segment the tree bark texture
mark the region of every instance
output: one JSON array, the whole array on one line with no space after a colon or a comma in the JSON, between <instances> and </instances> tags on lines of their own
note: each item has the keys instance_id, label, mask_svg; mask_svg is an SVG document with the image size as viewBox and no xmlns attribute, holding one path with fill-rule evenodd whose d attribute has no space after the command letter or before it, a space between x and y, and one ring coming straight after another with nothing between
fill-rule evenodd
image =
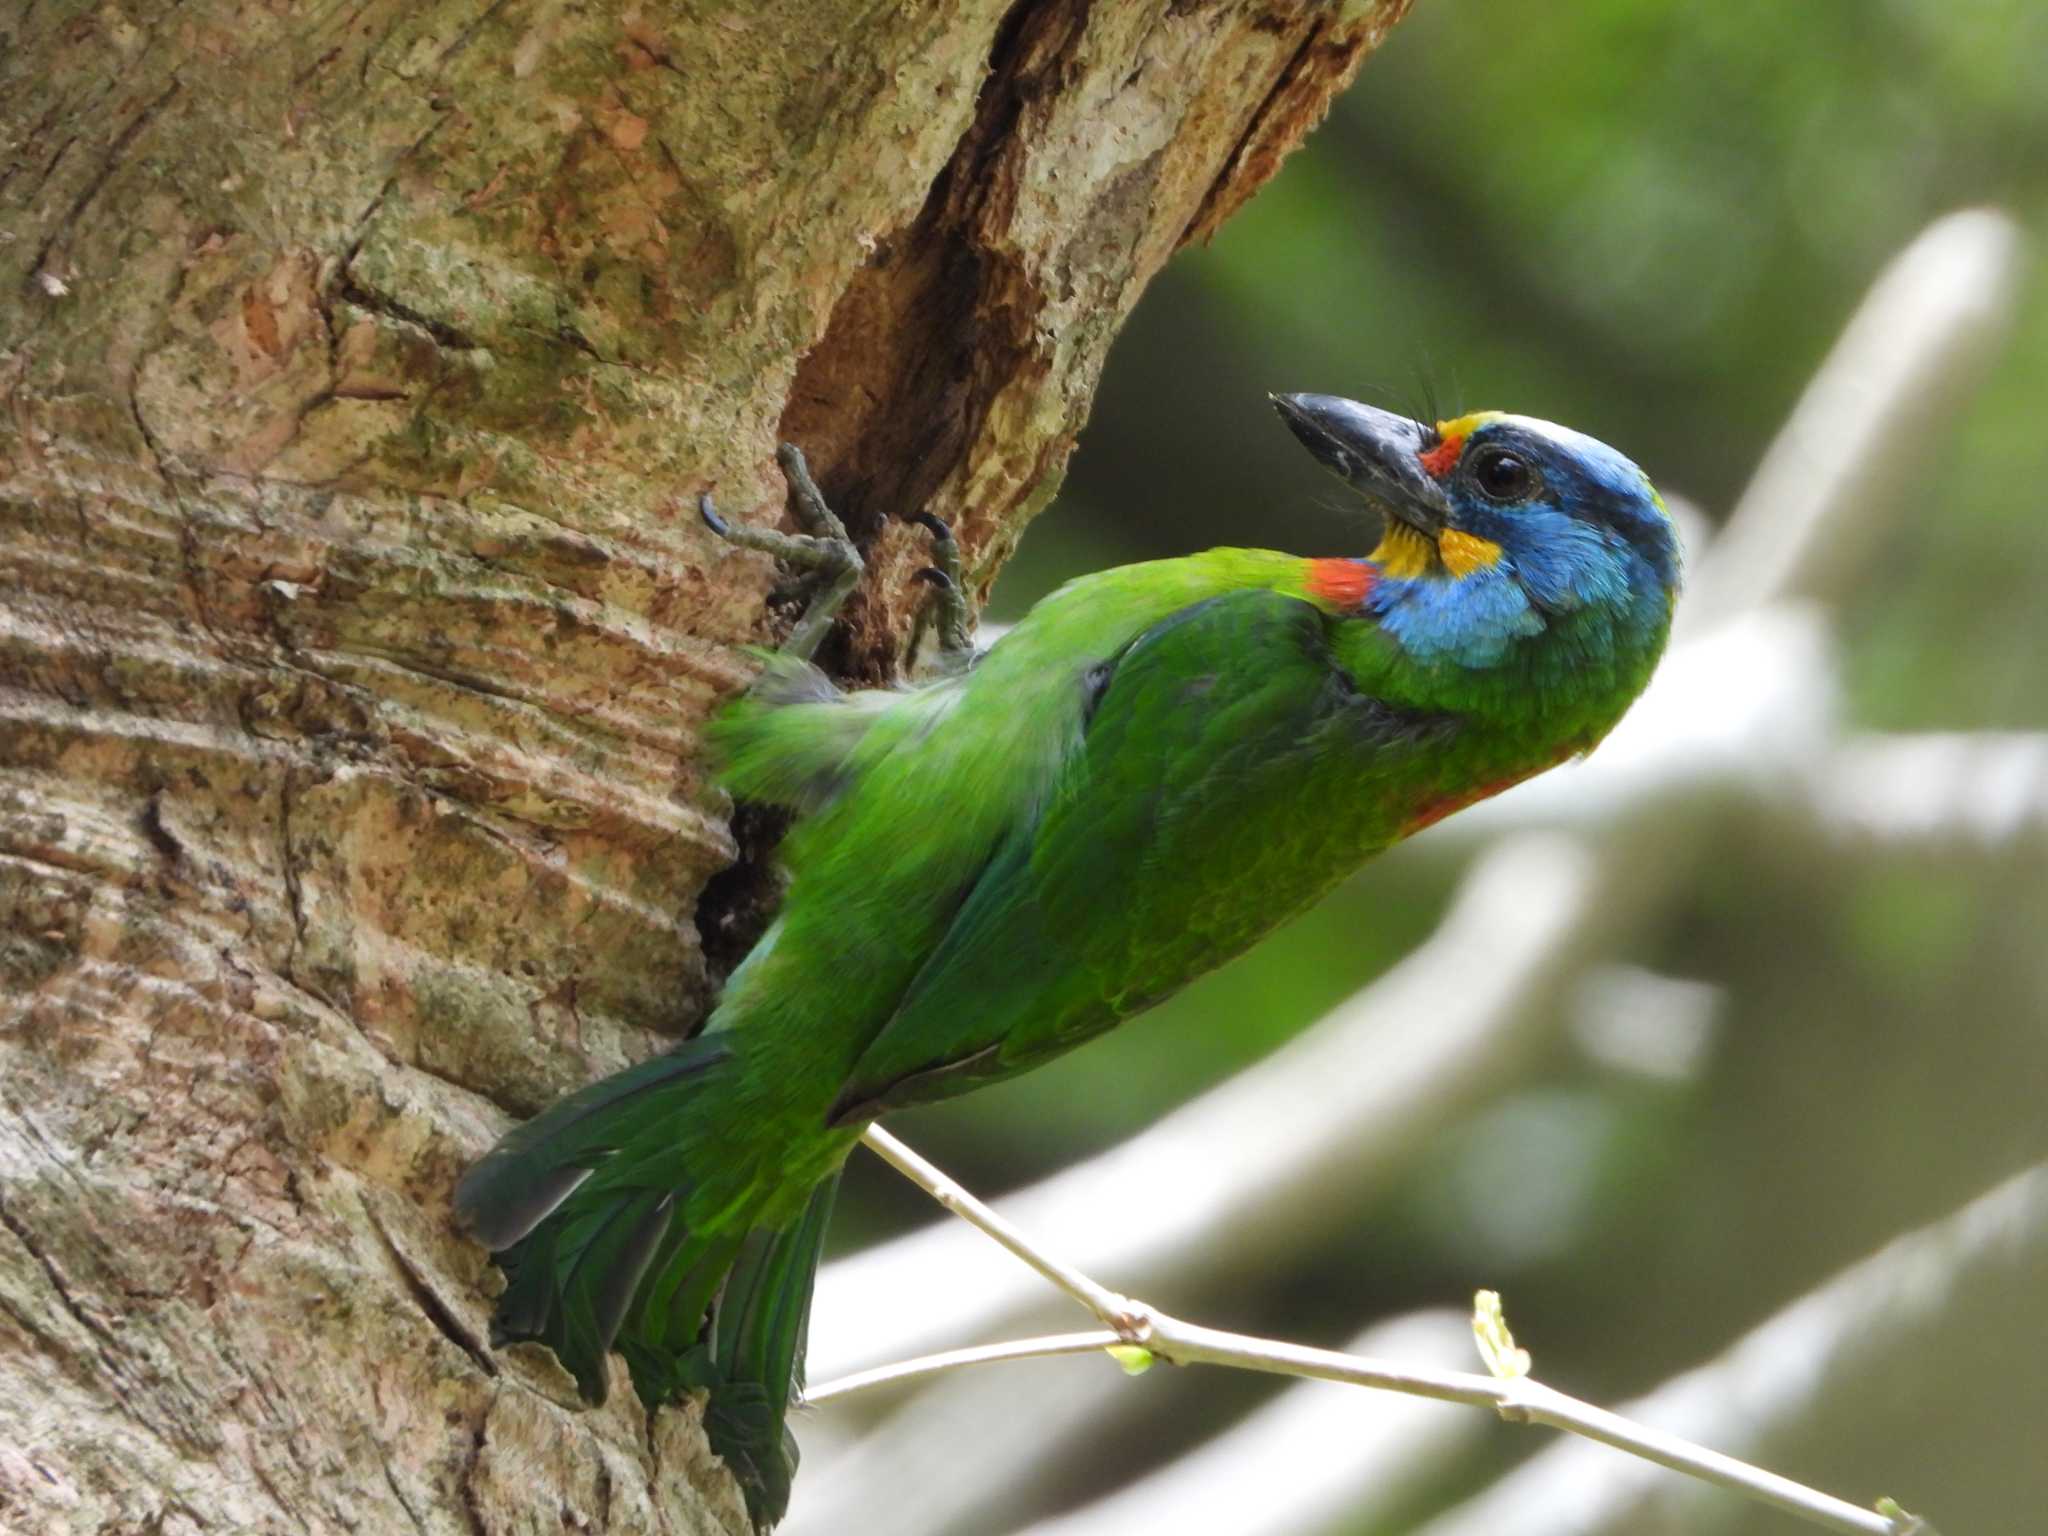
<instances>
[{"instance_id":1,"label":"tree bark texture","mask_svg":"<svg viewBox=\"0 0 2048 1536\"><path fill-rule=\"evenodd\" d=\"M980 589L1057 483L1113 335L1162 261L1238 208L1323 112L1406 0L104 0L16 0L0 20L0 1529L13 1532L742 1530L745 1515L687 1405L646 1417L620 1375L607 1408L587 1411L545 1351L487 1347L492 1270L448 1220L452 1179L518 1115L689 1030L765 899L698 758L699 726L787 615L770 562L711 540L693 506L707 487L738 517L782 517L775 442L804 445L871 567L830 660L852 677L891 675L917 601L926 537L897 514L923 507L953 521Z\"/></svg>"}]
</instances>

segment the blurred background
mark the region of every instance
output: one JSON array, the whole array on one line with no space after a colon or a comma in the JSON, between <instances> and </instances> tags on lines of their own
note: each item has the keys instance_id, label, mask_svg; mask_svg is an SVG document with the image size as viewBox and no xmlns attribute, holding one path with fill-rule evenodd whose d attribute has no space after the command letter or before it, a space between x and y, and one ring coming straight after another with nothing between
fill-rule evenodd
<instances>
[{"instance_id":1,"label":"blurred background","mask_svg":"<svg viewBox=\"0 0 2048 1536\"><path fill-rule=\"evenodd\" d=\"M1393 1339L1476 1369L1447 1316L1489 1285L1550 1385L1617 1406L1700 1366L1724 1370L1673 1425L1860 1502L1888 1493L1953 1533L2037 1530L2048 1501L2048 1241L2041 1176L2011 1185L2048 1155L2048 292L2035 273L2048 218L2048 9L2031 0L1752 0L1698 8L1632 0L1430 0L1398 27L1328 123L1213 246L1175 259L1122 338L1065 488L1001 577L987 618L1008 621L1072 573L1224 543L1363 554L1376 530L1272 418L1266 390L1331 391L1439 417L1494 406L1564 421L1624 448L1671 497L1696 508L1694 571L1720 560L1657 699L1601 754L1397 849L1257 952L1114 1035L1018 1082L890 1124L985 1198L1018 1191L1150 1132L1153 1164L1118 1163L1016 1212L1100 1279L1195 1320L1333 1346L1394 1318ZM1791 1519L1658 1473L1614 1503L1592 1493L1628 1467L1605 1450L1498 1483L1555 1437L1435 1406L1392 1426L1344 1419L1351 1394L1212 1370L1156 1370L1136 1381L1085 1358L994 1366L919 1396L893 1389L818 1408L797 1426L808 1457L789 1529L993 1534L1060 1518L1060 1531L1796 1531ZM967 1264L971 1232L888 1243L939 1218L912 1187L857 1156L837 1234L819 1304L812 1377L906 1353L1088 1321L1056 1302L1028 1313ZM1975 204L2005 209L2022 238L1980 219L1914 271L1800 416L1801 400L1881 271L1943 213ZM1407 1059L1440 1029L1472 1044L1453 1064ZM1273 1163L1268 1142L1309 1128L1324 1150ZM1221 1199L1199 1242L1154 1230ZM1793 576L1768 575L1779 534L1807 551ZM1741 502L1748 554L1712 541ZM1317 1069L1254 1084L1293 1050Z\"/></svg>"}]
</instances>

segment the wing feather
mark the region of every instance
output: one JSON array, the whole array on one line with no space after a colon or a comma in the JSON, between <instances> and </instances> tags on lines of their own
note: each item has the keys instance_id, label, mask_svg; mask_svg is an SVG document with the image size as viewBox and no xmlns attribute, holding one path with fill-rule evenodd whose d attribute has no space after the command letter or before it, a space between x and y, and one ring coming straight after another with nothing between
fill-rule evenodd
<instances>
[{"instance_id":1,"label":"wing feather","mask_svg":"<svg viewBox=\"0 0 2048 1536\"><path fill-rule=\"evenodd\" d=\"M953 1094L1024 1069L1153 1004L1293 914L1392 837L1399 823L1389 786L1402 756L1440 739L1452 722L1404 713L1359 694L1329 652L1328 617L1304 601L1260 588L1213 597L1180 610L1140 635L1099 683L1081 740L1036 816L1012 829L971 888L942 940L855 1065L834 1112L842 1123Z\"/></svg>"}]
</instances>

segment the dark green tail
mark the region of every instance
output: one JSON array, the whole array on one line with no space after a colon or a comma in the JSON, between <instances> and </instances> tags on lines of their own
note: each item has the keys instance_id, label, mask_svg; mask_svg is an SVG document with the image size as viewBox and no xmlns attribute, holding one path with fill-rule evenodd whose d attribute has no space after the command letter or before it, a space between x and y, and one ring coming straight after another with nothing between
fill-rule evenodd
<instances>
[{"instance_id":1,"label":"dark green tail","mask_svg":"<svg viewBox=\"0 0 2048 1536\"><path fill-rule=\"evenodd\" d=\"M738 1478L757 1526L773 1526L786 1509L798 1451L784 1424L792 1394L800 1385L811 1292L838 1179L836 1173L817 1187L795 1222L778 1230L749 1229L750 1217L726 1215L715 1230L695 1231L685 1220L692 1192L720 1170L692 1165L718 1144L691 1130L715 1123L733 1063L729 1047L711 1036L592 1084L508 1135L462 1179L454 1197L459 1218L492 1251L509 1278L494 1321L494 1342L535 1338L551 1347L593 1403L607 1395L605 1357L614 1347L625 1357L641 1400L654 1407L691 1388L709 1388L707 1430L711 1444Z\"/></svg>"}]
</instances>

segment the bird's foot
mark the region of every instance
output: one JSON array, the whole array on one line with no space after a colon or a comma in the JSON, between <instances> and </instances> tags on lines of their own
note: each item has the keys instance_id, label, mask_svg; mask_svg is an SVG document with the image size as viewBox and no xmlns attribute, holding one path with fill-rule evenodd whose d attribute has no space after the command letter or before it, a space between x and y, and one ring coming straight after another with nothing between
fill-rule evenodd
<instances>
[{"instance_id":1,"label":"bird's foot","mask_svg":"<svg viewBox=\"0 0 2048 1536\"><path fill-rule=\"evenodd\" d=\"M729 522L719 514L708 491L700 495L699 510L707 527L721 539L736 546L767 553L800 570L815 574L818 583L781 649L784 654L809 661L864 573L864 562L841 520L833 513L810 474L801 450L787 443L777 449L777 460L788 484L797 521L807 531L795 534Z\"/></svg>"},{"instance_id":2,"label":"bird's foot","mask_svg":"<svg viewBox=\"0 0 2048 1536\"><path fill-rule=\"evenodd\" d=\"M919 616L911 647L914 654L917 640L928 622L937 630L940 671L951 674L965 671L974 659L973 617L961 582L961 563L958 545L945 521L928 512L918 512L908 519L925 527L931 535L933 564L917 571L917 578L933 588L928 603Z\"/></svg>"}]
</instances>

